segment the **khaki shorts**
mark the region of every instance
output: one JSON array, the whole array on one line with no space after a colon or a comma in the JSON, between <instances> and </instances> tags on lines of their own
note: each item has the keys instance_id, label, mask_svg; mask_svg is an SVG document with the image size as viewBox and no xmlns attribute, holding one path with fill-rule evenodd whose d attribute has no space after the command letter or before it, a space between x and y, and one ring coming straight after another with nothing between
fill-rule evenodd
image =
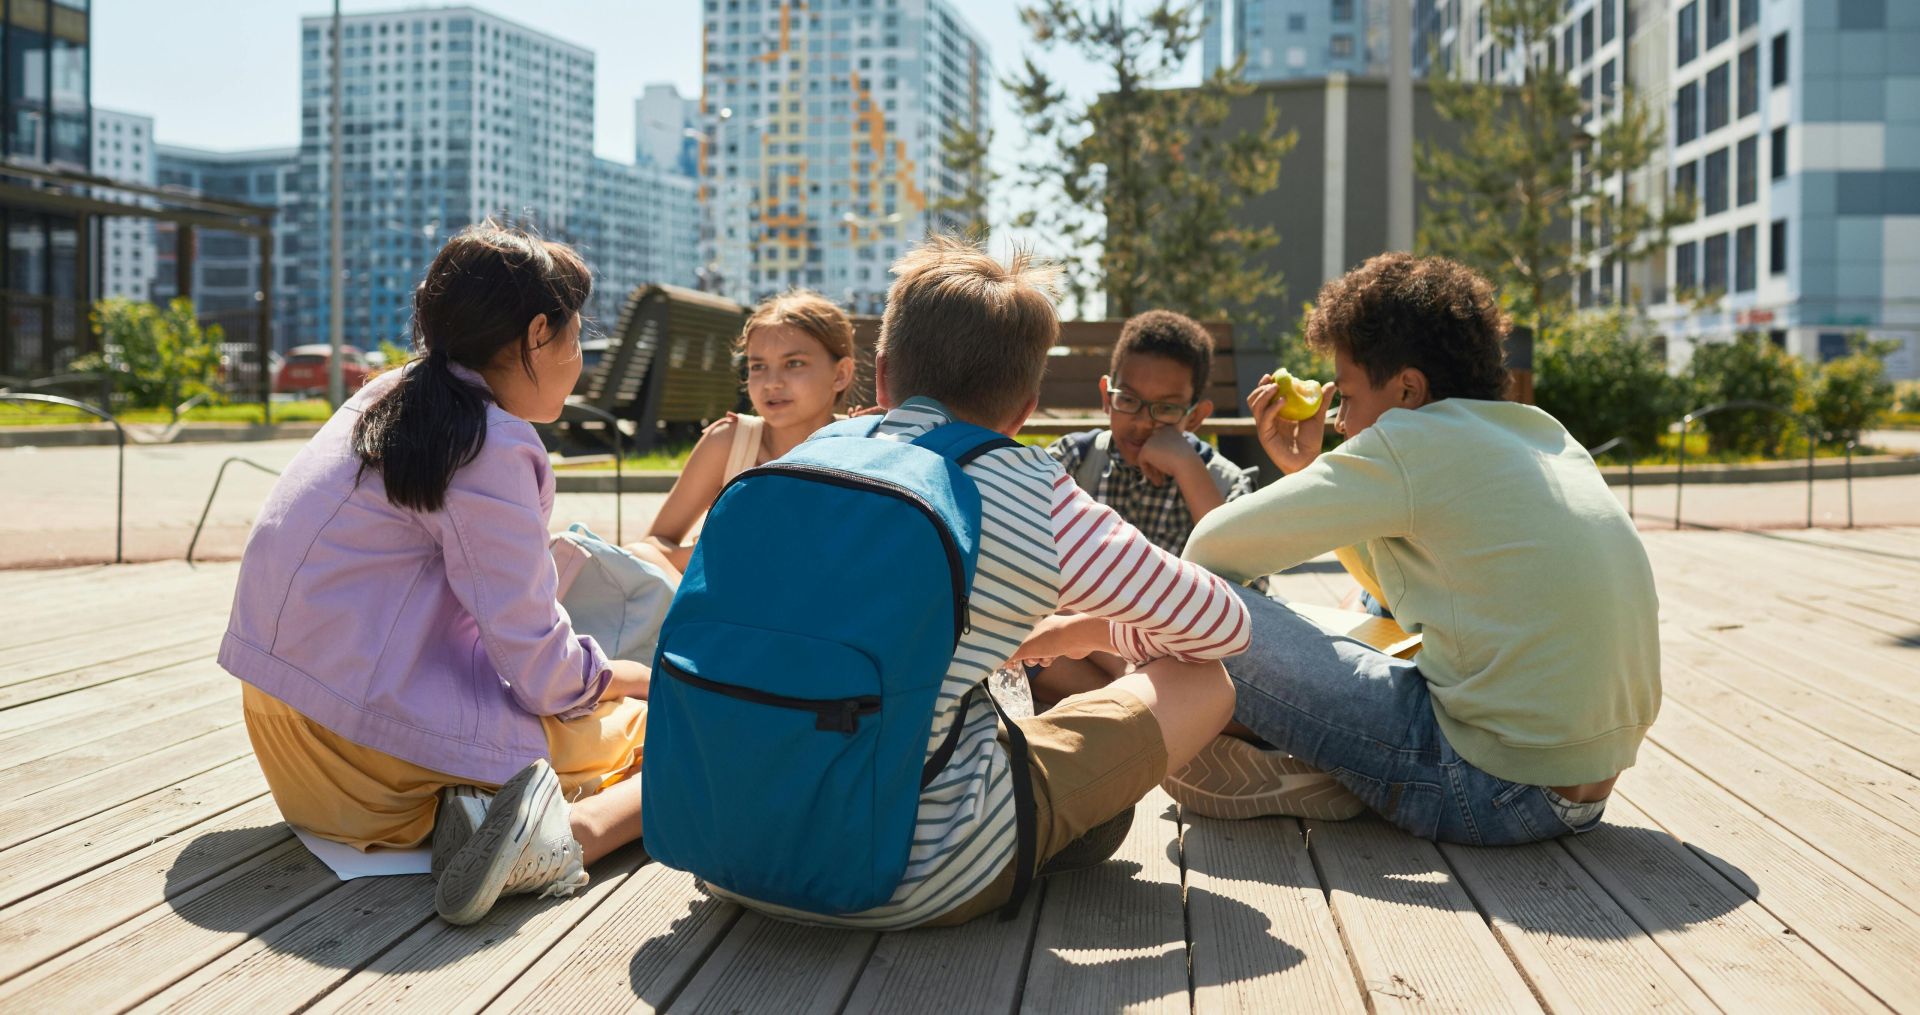
<instances>
[{"instance_id":1,"label":"khaki shorts","mask_svg":"<svg viewBox=\"0 0 1920 1015\"><path fill-rule=\"evenodd\" d=\"M250 740L275 802L286 820L317 835L365 850L372 847L409 848L423 844L431 834L441 788L471 781L438 772L346 740L250 684L243 684L243 703ZM590 795L638 770L645 733L646 701L622 697L603 703L588 715L565 722L553 717L542 717L552 765L569 800Z\"/></svg>"},{"instance_id":2,"label":"khaki shorts","mask_svg":"<svg viewBox=\"0 0 1920 1015\"><path fill-rule=\"evenodd\" d=\"M1135 805L1167 776L1167 751L1158 722L1141 700L1125 690L1108 687L1070 697L1037 717L1016 719L1028 742L1036 816L1035 872L1081 835ZM925 926L953 926L998 909L1011 900L1017 859L980 893Z\"/></svg>"}]
</instances>

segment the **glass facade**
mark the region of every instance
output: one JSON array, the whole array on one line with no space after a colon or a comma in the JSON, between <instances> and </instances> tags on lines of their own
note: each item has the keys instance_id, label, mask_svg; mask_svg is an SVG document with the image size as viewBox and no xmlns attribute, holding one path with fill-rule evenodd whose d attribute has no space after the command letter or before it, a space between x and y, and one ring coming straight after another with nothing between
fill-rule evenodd
<instances>
[{"instance_id":1,"label":"glass facade","mask_svg":"<svg viewBox=\"0 0 1920 1015\"><path fill-rule=\"evenodd\" d=\"M89 56L90 17L86 0L0 0L0 154L28 166L86 172L91 168ZM11 205L0 198L0 321L4 321L4 336L0 338L0 376L31 377L56 373L81 352L86 339L86 304L93 288L88 237L93 227L92 219Z\"/></svg>"}]
</instances>

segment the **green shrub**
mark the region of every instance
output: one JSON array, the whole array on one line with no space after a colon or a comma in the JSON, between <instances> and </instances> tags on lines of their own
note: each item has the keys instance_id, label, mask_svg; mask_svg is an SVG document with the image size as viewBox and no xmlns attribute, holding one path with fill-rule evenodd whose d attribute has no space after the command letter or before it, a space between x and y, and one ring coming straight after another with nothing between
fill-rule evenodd
<instances>
[{"instance_id":1,"label":"green shrub","mask_svg":"<svg viewBox=\"0 0 1920 1015\"><path fill-rule=\"evenodd\" d=\"M1811 382L1808 393L1809 413L1824 439L1838 443L1858 439L1861 432L1873 428L1894 407L1894 386L1887 376L1883 359L1869 351L1858 351L1822 365Z\"/></svg>"},{"instance_id":2,"label":"green shrub","mask_svg":"<svg viewBox=\"0 0 1920 1015\"><path fill-rule=\"evenodd\" d=\"M1643 455L1653 451L1660 435L1684 411L1676 382L1668 374L1659 347L1624 313L1617 310L1575 316L1547 335L1535 351L1535 402L1561 422L1583 446L1593 447L1622 435L1632 443L1632 451Z\"/></svg>"},{"instance_id":3,"label":"green shrub","mask_svg":"<svg viewBox=\"0 0 1920 1015\"><path fill-rule=\"evenodd\" d=\"M1891 412L1903 414L1920 414L1920 380L1904 380L1894 382L1894 401Z\"/></svg>"},{"instance_id":4,"label":"green shrub","mask_svg":"<svg viewBox=\"0 0 1920 1015\"><path fill-rule=\"evenodd\" d=\"M1805 370L1801 361L1758 334L1741 334L1732 342L1703 344L1695 348L1687 377L1694 410L1735 401L1750 401L1779 407L1798 414L1804 407ZM1695 424L1707 434L1712 451L1776 456L1800 430L1798 417L1756 409L1722 411L1701 419Z\"/></svg>"},{"instance_id":5,"label":"green shrub","mask_svg":"<svg viewBox=\"0 0 1920 1015\"><path fill-rule=\"evenodd\" d=\"M220 349L225 333L218 325L202 328L190 299L177 298L163 307L141 301L113 298L99 301L91 312L93 328L104 351L77 359L71 368L78 372L107 370L130 408L167 410L173 414L183 402L200 394L214 395L220 367Z\"/></svg>"}]
</instances>

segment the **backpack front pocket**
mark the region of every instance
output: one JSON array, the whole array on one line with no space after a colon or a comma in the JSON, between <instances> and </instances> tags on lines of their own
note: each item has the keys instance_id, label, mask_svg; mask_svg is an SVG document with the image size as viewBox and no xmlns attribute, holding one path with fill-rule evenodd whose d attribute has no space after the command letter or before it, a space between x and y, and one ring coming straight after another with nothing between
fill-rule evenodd
<instances>
[{"instance_id":1,"label":"backpack front pocket","mask_svg":"<svg viewBox=\"0 0 1920 1015\"><path fill-rule=\"evenodd\" d=\"M900 748L889 735L879 673L871 659L843 644L738 625L694 622L674 631L658 652L651 689L643 820L649 852L670 866L691 871L722 888L761 901L822 913L854 913L886 902L900 879L905 856L883 856L880 844L906 841L914 812L880 802L892 796L879 783L894 776L881 760ZM905 821L901 836L878 834Z\"/></svg>"}]
</instances>

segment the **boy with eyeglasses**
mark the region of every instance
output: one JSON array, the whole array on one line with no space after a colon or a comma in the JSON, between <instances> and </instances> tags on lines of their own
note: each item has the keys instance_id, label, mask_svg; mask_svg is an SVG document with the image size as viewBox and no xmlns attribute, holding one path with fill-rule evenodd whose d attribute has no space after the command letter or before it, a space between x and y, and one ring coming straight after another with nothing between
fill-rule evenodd
<instances>
[{"instance_id":1,"label":"boy with eyeglasses","mask_svg":"<svg viewBox=\"0 0 1920 1015\"><path fill-rule=\"evenodd\" d=\"M1238 466L1192 433L1214 410L1213 402L1202 397L1211 374L1213 342L1207 331L1190 317L1157 309L1128 319L1113 350L1109 374L1100 380L1102 404L1109 417L1109 428L1066 435L1047 448L1077 485L1167 552L1180 555L1197 521L1225 503L1255 490L1258 468ZM1120 658L1098 654L1083 660L1063 659L1031 675L1035 700L1043 704L1103 686L1126 669Z\"/></svg>"}]
</instances>

